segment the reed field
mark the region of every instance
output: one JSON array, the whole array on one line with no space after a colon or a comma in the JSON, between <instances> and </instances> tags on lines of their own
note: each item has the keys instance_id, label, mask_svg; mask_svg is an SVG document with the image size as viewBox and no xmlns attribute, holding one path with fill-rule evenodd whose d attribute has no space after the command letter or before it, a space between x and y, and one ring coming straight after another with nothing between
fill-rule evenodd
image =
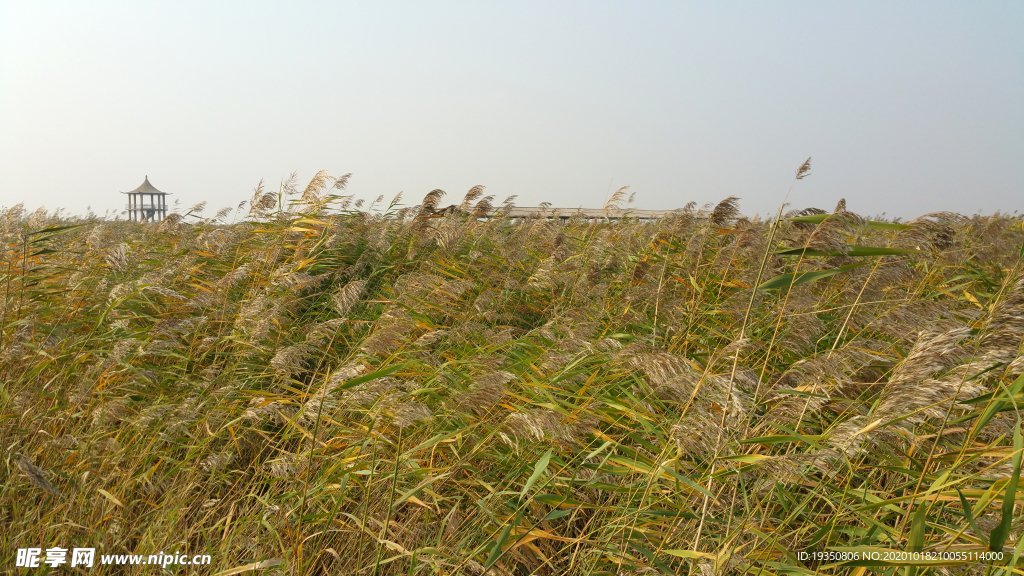
<instances>
[{"instance_id":1,"label":"reed field","mask_svg":"<svg viewBox=\"0 0 1024 576\"><path fill-rule=\"evenodd\" d=\"M689 205L662 219L506 218L514 200L497 201L478 186L465 195L362 203L345 194L346 180L320 172L305 189L292 180L212 216L199 205L156 224L7 208L0 215L3 257L0 263L0 572L97 574L216 573L412 575L871 574L1024 574L1021 408L1024 404L1024 219L1015 213L971 217L942 211L902 222L867 216L872 206L785 207L768 220L744 217L736 197L701 208ZM14 569L16 548L94 546L98 554L209 553L212 566ZM917 551L914 557L854 561L820 553ZM621 189L604 206L619 215L631 205Z\"/></svg>"}]
</instances>

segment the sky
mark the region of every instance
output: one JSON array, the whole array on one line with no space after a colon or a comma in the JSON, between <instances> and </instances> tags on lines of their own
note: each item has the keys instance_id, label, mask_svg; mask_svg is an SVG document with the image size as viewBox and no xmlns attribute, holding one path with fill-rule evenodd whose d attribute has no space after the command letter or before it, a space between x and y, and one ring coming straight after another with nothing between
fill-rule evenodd
<instances>
[{"instance_id":1,"label":"sky","mask_svg":"<svg viewBox=\"0 0 1024 576\"><path fill-rule=\"evenodd\" d=\"M782 203L831 210L841 197L855 213L908 218L943 209L968 214L1024 209L1024 1L662 2L117 2L0 1L0 206L61 207L74 214L124 210L125 195L145 178L185 207L206 200L209 212L247 200L260 180L273 190L294 170L304 184L320 169L353 174L347 192L369 199L401 193L409 206L437 187L449 193L442 204L457 203L473 185L483 184L498 202L513 194L519 206L599 207L619 187L629 185L639 209L669 209L736 196L745 215L774 213ZM796 168L813 156L811 176L792 184Z\"/></svg>"}]
</instances>

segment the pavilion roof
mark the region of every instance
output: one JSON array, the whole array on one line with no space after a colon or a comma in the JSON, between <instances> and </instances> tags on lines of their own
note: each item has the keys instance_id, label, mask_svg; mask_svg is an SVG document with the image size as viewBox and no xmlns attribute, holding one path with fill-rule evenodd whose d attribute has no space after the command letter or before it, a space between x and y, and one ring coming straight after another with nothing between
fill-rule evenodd
<instances>
[{"instance_id":1,"label":"pavilion roof","mask_svg":"<svg viewBox=\"0 0 1024 576\"><path fill-rule=\"evenodd\" d=\"M155 188L149 181L147 175L143 183L135 189L131 191L127 192L122 192L122 194L144 193L149 194L170 194L161 191Z\"/></svg>"}]
</instances>

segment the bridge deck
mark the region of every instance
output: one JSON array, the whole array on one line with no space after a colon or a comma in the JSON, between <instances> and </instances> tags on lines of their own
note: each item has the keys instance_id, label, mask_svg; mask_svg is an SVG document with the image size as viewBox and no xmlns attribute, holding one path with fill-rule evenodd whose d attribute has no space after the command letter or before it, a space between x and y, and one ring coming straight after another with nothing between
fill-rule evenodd
<instances>
[{"instance_id":1,"label":"bridge deck","mask_svg":"<svg viewBox=\"0 0 1024 576\"><path fill-rule=\"evenodd\" d=\"M584 208L549 208L545 209L537 207L516 207L508 212L507 217L515 219L520 218L541 217L567 219L575 216L587 219L607 218L615 220L625 217L626 218L645 220L655 220L663 218L674 213L681 213L681 210L644 210L636 209L608 210ZM700 218L706 218L708 214L701 212L694 214ZM497 210L492 214L497 215L501 210Z\"/></svg>"}]
</instances>

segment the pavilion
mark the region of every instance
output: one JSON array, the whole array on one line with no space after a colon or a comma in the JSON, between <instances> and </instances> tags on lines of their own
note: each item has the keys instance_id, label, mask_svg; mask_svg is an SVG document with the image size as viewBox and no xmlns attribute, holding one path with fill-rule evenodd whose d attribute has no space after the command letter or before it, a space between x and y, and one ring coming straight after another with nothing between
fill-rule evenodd
<instances>
[{"instance_id":1,"label":"pavilion","mask_svg":"<svg viewBox=\"0 0 1024 576\"><path fill-rule=\"evenodd\" d=\"M143 183L135 189L129 192L121 192L129 196L126 207L130 221L147 221L156 222L165 218L167 213L166 193L155 188L149 181L147 175Z\"/></svg>"}]
</instances>

